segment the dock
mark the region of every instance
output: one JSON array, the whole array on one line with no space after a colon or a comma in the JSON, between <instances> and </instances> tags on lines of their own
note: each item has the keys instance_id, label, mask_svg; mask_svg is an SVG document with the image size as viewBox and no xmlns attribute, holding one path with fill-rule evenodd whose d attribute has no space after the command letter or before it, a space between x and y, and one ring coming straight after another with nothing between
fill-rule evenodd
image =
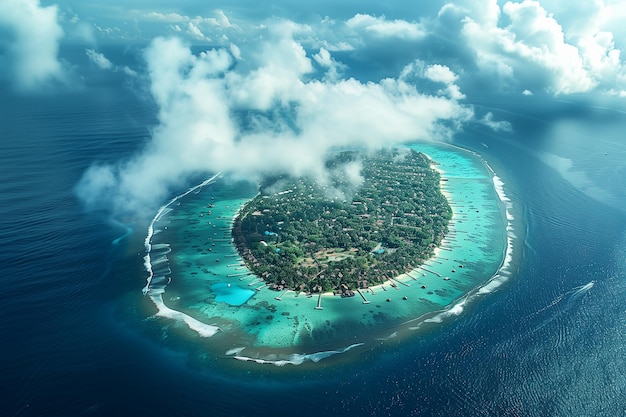
<instances>
[{"instance_id":1,"label":"dock","mask_svg":"<svg viewBox=\"0 0 626 417\"><path fill-rule=\"evenodd\" d=\"M230 274L226 275L229 277L235 277L246 276L252 274L249 272L241 272L243 273L238 273Z\"/></svg>"},{"instance_id":2,"label":"dock","mask_svg":"<svg viewBox=\"0 0 626 417\"><path fill-rule=\"evenodd\" d=\"M282 296L283 296L288 292L292 290L287 289L283 291L280 295L275 297L276 300L280 301L282 300Z\"/></svg>"},{"instance_id":3,"label":"dock","mask_svg":"<svg viewBox=\"0 0 626 417\"><path fill-rule=\"evenodd\" d=\"M322 292L320 292L318 296L317 306L314 308L317 310L323 310L323 307L321 305L322 296Z\"/></svg>"},{"instance_id":4,"label":"dock","mask_svg":"<svg viewBox=\"0 0 626 417\"><path fill-rule=\"evenodd\" d=\"M390 278L391 281L405 286L408 287L410 287L410 284L403 282L394 278Z\"/></svg>"},{"instance_id":5,"label":"dock","mask_svg":"<svg viewBox=\"0 0 626 417\"><path fill-rule=\"evenodd\" d=\"M426 271L436 275L436 276L441 277L441 274L438 273L434 271L428 269L422 266L420 266L420 268Z\"/></svg>"},{"instance_id":6,"label":"dock","mask_svg":"<svg viewBox=\"0 0 626 417\"><path fill-rule=\"evenodd\" d=\"M369 304L370 302L370 301L366 299L364 295L360 290L361 289L357 289L357 291L362 298L363 300L363 304Z\"/></svg>"}]
</instances>

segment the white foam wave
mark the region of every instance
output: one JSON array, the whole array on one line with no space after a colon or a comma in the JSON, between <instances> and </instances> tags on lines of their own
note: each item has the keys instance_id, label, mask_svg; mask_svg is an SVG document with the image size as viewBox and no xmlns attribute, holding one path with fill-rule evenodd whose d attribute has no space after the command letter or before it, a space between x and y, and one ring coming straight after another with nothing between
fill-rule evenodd
<instances>
[{"instance_id":1,"label":"white foam wave","mask_svg":"<svg viewBox=\"0 0 626 417\"><path fill-rule=\"evenodd\" d=\"M495 191L499 199L502 203L505 209L505 216L507 220L506 231L506 245L504 251L502 262L496 273L491 279L468 295L459 302L447 309L440 312L429 318L424 320L424 323L442 323L444 319L462 314L467 303L471 302L474 298L494 292L510 278L510 268L513 258L513 252L514 240L518 237L515 233L515 228L512 223L515 218L513 214L513 204L509 197L506 195L504 183L487 162L483 160L486 166L491 173ZM419 325L414 327L410 327L411 330L419 329ZM585 292L585 286L581 287Z\"/></svg>"},{"instance_id":2,"label":"white foam wave","mask_svg":"<svg viewBox=\"0 0 626 417\"><path fill-rule=\"evenodd\" d=\"M210 337L221 330L218 326L206 324L199 321L190 316L176 310L171 309L165 305L162 298L163 291L156 290L154 294L152 290L150 292L150 298L154 303L158 311L155 316L172 319L176 321L185 323L190 329L198 333L202 337Z\"/></svg>"},{"instance_id":3,"label":"white foam wave","mask_svg":"<svg viewBox=\"0 0 626 417\"><path fill-rule=\"evenodd\" d=\"M507 223L506 230L507 234L503 260L497 272L487 283L483 285L473 294L468 297L470 299L474 297L489 294L495 291L510 278L510 268L513 258L513 251L514 241L517 237L514 226L512 222L515 218L513 214L513 204L505 192L505 185L501 178L499 178L487 162L484 163L491 172L495 191L504 206Z\"/></svg>"},{"instance_id":4,"label":"white foam wave","mask_svg":"<svg viewBox=\"0 0 626 417\"><path fill-rule=\"evenodd\" d=\"M500 271L508 269L512 260L513 246L513 242L516 237L514 225L511 223L515 218L513 214L513 204L506 194L505 191L505 185L501 178L496 174L489 164L485 162L486 165L491 172L496 193L501 202L504 204L507 221L506 232L507 230L507 240L503 262L499 269Z\"/></svg>"},{"instance_id":5,"label":"white foam wave","mask_svg":"<svg viewBox=\"0 0 626 417\"><path fill-rule=\"evenodd\" d=\"M168 244L156 244L152 245L151 240L155 232L155 224L159 221L168 213L173 210L169 207L175 202L193 192L213 182L220 175L219 173L195 186L190 188L185 192L175 197L159 209L148 227L148 232L144 242L146 254L144 257L144 266L148 274L145 287L142 289L143 294L148 296L157 308L156 316L168 318L183 323L202 337L210 337L222 329L217 326L206 324L184 313L171 309L164 304L162 296L168 283L170 282L170 277L164 276L172 273L168 266L163 260L171 250ZM154 263L151 260L151 255L153 251L157 257Z\"/></svg>"},{"instance_id":6,"label":"white foam wave","mask_svg":"<svg viewBox=\"0 0 626 417\"><path fill-rule=\"evenodd\" d=\"M397 331L395 331L389 335L385 337L377 338L376 340L382 341L386 341L397 337Z\"/></svg>"},{"instance_id":7,"label":"white foam wave","mask_svg":"<svg viewBox=\"0 0 626 417\"><path fill-rule=\"evenodd\" d=\"M447 309L440 312L434 316L423 321L426 323L442 323L444 319L450 317L454 316L458 316L462 314L469 297L468 296L451 307ZM411 329L416 329L416 327Z\"/></svg>"},{"instance_id":8,"label":"white foam wave","mask_svg":"<svg viewBox=\"0 0 626 417\"><path fill-rule=\"evenodd\" d=\"M311 354L291 354L282 359L274 359L275 355L270 355L265 358L255 358L237 355L232 358L242 361L249 361L261 364L271 364L276 366L295 365L300 365L306 362L312 362L316 363L328 357L339 354L345 353L352 349L363 345L363 343L356 343L358 344L353 344L345 348L338 350L324 351Z\"/></svg>"},{"instance_id":9,"label":"white foam wave","mask_svg":"<svg viewBox=\"0 0 626 417\"><path fill-rule=\"evenodd\" d=\"M233 355L237 355L242 352L245 348L246 347L239 347L235 348L232 348L225 352L225 355L229 356Z\"/></svg>"},{"instance_id":10,"label":"white foam wave","mask_svg":"<svg viewBox=\"0 0 626 417\"><path fill-rule=\"evenodd\" d=\"M219 173L195 186L190 188L183 193L173 198L159 209L148 227L148 232L144 241L144 245L146 253L144 257L144 266L148 273L147 282L143 290L144 295L148 294L154 273L153 271L150 257L152 249L151 239L155 233L154 225L166 214L173 210L169 207L175 202L193 192L213 182L215 179L219 177L220 173Z\"/></svg>"}]
</instances>

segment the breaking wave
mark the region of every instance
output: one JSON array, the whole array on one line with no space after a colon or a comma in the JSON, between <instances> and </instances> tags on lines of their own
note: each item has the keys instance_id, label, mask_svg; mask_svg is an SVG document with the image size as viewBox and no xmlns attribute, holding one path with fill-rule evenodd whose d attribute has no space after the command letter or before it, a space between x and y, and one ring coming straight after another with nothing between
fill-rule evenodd
<instances>
[{"instance_id":1,"label":"breaking wave","mask_svg":"<svg viewBox=\"0 0 626 417\"><path fill-rule=\"evenodd\" d=\"M173 198L159 209L149 225L147 235L144 241L146 255L144 257L144 266L148 274L147 281L145 286L142 291L144 295L148 296L157 309L156 316L168 318L183 323L202 337L210 337L222 329L217 326L203 323L196 319L186 314L168 307L164 304L162 295L165 291L166 286L171 282L171 270L167 256L171 251L169 244L164 243L156 244L152 244L152 237L162 231L154 227L164 216L173 210L170 206L177 201L191 193L199 191L201 188L213 183L220 175L219 173L195 186L190 188L183 193Z\"/></svg>"},{"instance_id":2,"label":"breaking wave","mask_svg":"<svg viewBox=\"0 0 626 417\"><path fill-rule=\"evenodd\" d=\"M269 364L277 366L294 365L300 365L306 362L311 362L316 363L331 356L345 353L357 347L365 345L363 343L356 343L339 350L323 351L310 354L301 354L275 355L271 354L266 356L263 358L255 358L239 355L243 349L239 350L233 358L242 361L251 361L260 364Z\"/></svg>"}]
</instances>

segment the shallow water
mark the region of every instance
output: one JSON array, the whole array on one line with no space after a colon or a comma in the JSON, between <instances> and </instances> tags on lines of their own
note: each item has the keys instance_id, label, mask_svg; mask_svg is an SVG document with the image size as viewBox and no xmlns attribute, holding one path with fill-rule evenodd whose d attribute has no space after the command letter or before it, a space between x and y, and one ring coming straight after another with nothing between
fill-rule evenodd
<instances>
[{"instance_id":1,"label":"shallow water","mask_svg":"<svg viewBox=\"0 0 626 417\"><path fill-rule=\"evenodd\" d=\"M430 155L443 175L442 188L448 197L454 213L449 232L442 243L438 254L410 273L399 276L392 282L362 291L355 297L343 298L329 294L309 296L291 291L278 292L267 289L264 282L246 268L231 242L230 227L237 210L257 193L254 184L215 179L203 186L191 189L163 207L154 224L150 257L154 277L147 291L160 307L161 300L169 311L160 315L173 319L172 310L183 313L175 318L186 323L199 334L213 336L212 345L215 352L237 351L237 358L267 358L273 355L309 354L329 349L336 354L355 343L359 345L396 338L399 331L406 333L419 329L422 323L441 323L446 317L459 315L470 301L495 289L506 275L512 258L514 230L512 208L503 193L502 183L481 158L469 151L446 145L414 144L412 148ZM288 356L280 356L276 364L296 363ZM207 325L215 329L207 333ZM163 256L162 248L169 252Z\"/></svg>"}]
</instances>

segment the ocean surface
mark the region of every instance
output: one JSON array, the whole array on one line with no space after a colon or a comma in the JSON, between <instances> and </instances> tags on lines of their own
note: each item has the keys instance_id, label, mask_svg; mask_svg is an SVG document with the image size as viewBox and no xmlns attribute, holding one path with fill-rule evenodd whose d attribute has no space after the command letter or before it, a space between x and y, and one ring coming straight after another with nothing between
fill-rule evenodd
<instances>
[{"instance_id":1,"label":"ocean surface","mask_svg":"<svg viewBox=\"0 0 626 417\"><path fill-rule=\"evenodd\" d=\"M626 416L626 186L626 107L622 100L583 96L565 99L546 96L499 95L472 99L476 114L493 113L496 120L509 120L513 132L495 132L479 124L471 124L455 137L454 144L479 153L500 177L519 221L519 258L505 284L464 307L462 313L417 334L370 344L345 360L329 358L309 367L260 365L216 355L209 341L173 320L155 316L154 303L142 293L148 279L144 264L146 231L158 207L151 208L144 219L112 217L107 211L86 211L73 191L83 172L94 162L113 163L127 158L144 146L156 121L155 108L139 85L130 84L119 74L102 75L95 69L83 86L42 96L19 96L0 88L0 119L3 132L0 141L0 257L2 268L0 279L0 416L99 416L122 415L181 416L371 415L378 416Z\"/></svg>"}]
</instances>

